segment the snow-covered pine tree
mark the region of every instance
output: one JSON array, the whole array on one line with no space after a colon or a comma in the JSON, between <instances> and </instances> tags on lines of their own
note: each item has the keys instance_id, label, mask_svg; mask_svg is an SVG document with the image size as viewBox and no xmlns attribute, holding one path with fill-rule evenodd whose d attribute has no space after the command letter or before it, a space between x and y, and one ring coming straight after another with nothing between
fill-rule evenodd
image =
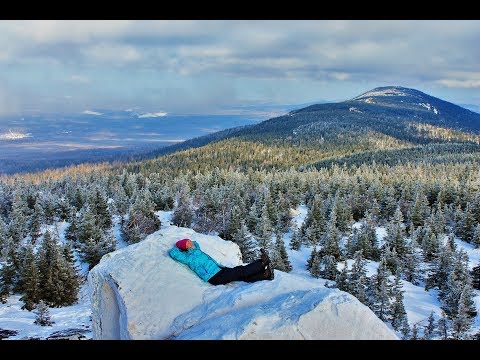
<instances>
[{"instance_id":1,"label":"snow-covered pine tree","mask_svg":"<svg viewBox=\"0 0 480 360\"><path fill-rule=\"evenodd\" d=\"M419 271L419 267L421 262L421 257L416 248L413 241L406 244L406 250L402 266L403 273L405 277L405 280L415 285L419 285L419 281L423 279L422 275Z\"/></svg>"},{"instance_id":2,"label":"snow-covered pine tree","mask_svg":"<svg viewBox=\"0 0 480 360\"><path fill-rule=\"evenodd\" d=\"M186 185L182 187L177 196L175 209L172 216L172 224L176 226L183 227L191 227L193 220L194 214L191 200L189 196L190 188Z\"/></svg>"},{"instance_id":3,"label":"snow-covered pine tree","mask_svg":"<svg viewBox=\"0 0 480 360\"><path fill-rule=\"evenodd\" d=\"M403 301L404 298L403 293L403 286L402 282L400 278L400 271L397 271L395 277L395 281L393 285L392 292L393 301L391 305L391 314L390 321L394 330L399 331L405 327L406 322L408 327L407 313L406 313Z\"/></svg>"},{"instance_id":4,"label":"snow-covered pine tree","mask_svg":"<svg viewBox=\"0 0 480 360\"><path fill-rule=\"evenodd\" d=\"M433 311L432 310L427 320L427 324L424 328L424 337L426 340L430 340L435 336L436 332L436 324Z\"/></svg>"},{"instance_id":5,"label":"snow-covered pine tree","mask_svg":"<svg viewBox=\"0 0 480 360\"><path fill-rule=\"evenodd\" d=\"M348 275L346 263L345 261L343 268L342 266L342 269L337 275L335 279L336 285L336 287L340 290L344 291L349 292Z\"/></svg>"},{"instance_id":6,"label":"snow-covered pine tree","mask_svg":"<svg viewBox=\"0 0 480 360\"><path fill-rule=\"evenodd\" d=\"M342 254L339 243L340 241L340 232L337 228L336 223L336 213L332 210L327 226L327 229L324 238L324 245L322 251L322 255L330 255L334 256L337 261L342 258Z\"/></svg>"},{"instance_id":7,"label":"snow-covered pine tree","mask_svg":"<svg viewBox=\"0 0 480 360\"><path fill-rule=\"evenodd\" d=\"M5 303L8 296L12 294L17 282L18 266L18 258L17 249L13 239L9 237L6 242L6 244L3 249L3 253L2 257L4 260L3 266L0 269L0 302Z\"/></svg>"},{"instance_id":8,"label":"snow-covered pine tree","mask_svg":"<svg viewBox=\"0 0 480 360\"><path fill-rule=\"evenodd\" d=\"M369 303L369 306L382 321L386 321L390 317L391 311L390 300L392 292L392 284L389 278L390 273L387 267L385 256L381 256L380 262L377 273L370 278L367 290L367 294Z\"/></svg>"},{"instance_id":9,"label":"snow-covered pine tree","mask_svg":"<svg viewBox=\"0 0 480 360\"><path fill-rule=\"evenodd\" d=\"M457 315L460 298L465 286L470 284L470 279L468 267L468 256L465 251L462 249L455 253L451 272L448 275L445 286L441 290L439 296L442 303L441 309L442 308L450 319L454 319Z\"/></svg>"},{"instance_id":10,"label":"snow-covered pine tree","mask_svg":"<svg viewBox=\"0 0 480 360\"><path fill-rule=\"evenodd\" d=\"M47 305L43 300L40 300L35 310L36 316L34 323L35 324L42 326L49 326L53 325L54 321L52 321L48 306Z\"/></svg>"},{"instance_id":11,"label":"snow-covered pine tree","mask_svg":"<svg viewBox=\"0 0 480 360\"><path fill-rule=\"evenodd\" d=\"M23 267L21 272L21 276L23 295L20 300L24 302L22 309L26 309L30 311L34 309L36 304L39 302L41 294L40 287L40 276L37 264L37 260L33 250L33 246L29 244L26 247L25 251L25 255L23 263Z\"/></svg>"},{"instance_id":12,"label":"snow-covered pine tree","mask_svg":"<svg viewBox=\"0 0 480 360\"><path fill-rule=\"evenodd\" d=\"M355 296L358 300L365 304L368 303L366 293L367 284L366 269L366 261L363 256L363 252L364 251L360 250L354 253L354 262L348 275L348 292Z\"/></svg>"},{"instance_id":13,"label":"snow-covered pine tree","mask_svg":"<svg viewBox=\"0 0 480 360\"><path fill-rule=\"evenodd\" d=\"M322 237L325 234L326 230L325 208L324 208L321 195L317 194L312 201L311 205L308 209L306 217L301 229L305 233L306 239L300 239L304 242L310 245L314 245L319 244Z\"/></svg>"},{"instance_id":14,"label":"snow-covered pine tree","mask_svg":"<svg viewBox=\"0 0 480 360\"><path fill-rule=\"evenodd\" d=\"M410 340L419 340L418 330L418 326L416 322L412 327L411 330L411 335Z\"/></svg>"},{"instance_id":15,"label":"snow-covered pine tree","mask_svg":"<svg viewBox=\"0 0 480 360\"><path fill-rule=\"evenodd\" d=\"M320 262L320 257L319 250L318 252L315 245L312 249L309 259L307 260L306 269L314 276L318 277L318 269Z\"/></svg>"},{"instance_id":16,"label":"snow-covered pine tree","mask_svg":"<svg viewBox=\"0 0 480 360\"><path fill-rule=\"evenodd\" d=\"M415 195L414 201L410 203L409 207L407 212L409 221L411 223L416 227L420 226L424 224L425 220L429 214L429 209L428 202L427 198L421 189L418 189Z\"/></svg>"},{"instance_id":17,"label":"snow-covered pine tree","mask_svg":"<svg viewBox=\"0 0 480 360\"><path fill-rule=\"evenodd\" d=\"M319 269L318 273L319 277L330 280L335 280L339 272L337 269L337 261L334 256L330 255L325 255L320 259Z\"/></svg>"},{"instance_id":18,"label":"snow-covered pine tree","mask_svg":"<svg viewBox=\"0 0 480 360\"><path fill-rule=\"evenodd\" d=\"M271 252L273 247L272 242L273 232L273 228L269 218L268 210L265 204L262 209L262 214L257 225L255 233L257 242L259 247Z\"/></svg>"},{"instance_id":19,"label":"snow-covered pine tree","mask_svg":"<svg viewBox=\"0 0 480 360\"><path fill-rule=\"evenodd\" d=\"M94 194L94 195L89 201L91 210L95 216L96 221L96 225L103 230L109 229L112 225L112 217L106 200L104 195L97 189Z\"/></svg>"},{"instance_id":20,"label":"snow-covered pine tree","mask_svg":"<svg viewBox=\"0 0 480 360\"><path fill-rule=\"evenodd\" d=\"M476 249L480 248L480 224L477 224L474 228L472 240L471 242L475 249L476 247Z\"/></svg>"},{"instance_id":21,"label":"snow-covered pine tree","mask_svg":"<svg viewBox=\"0 0 480 360\"><path fill-rule=\"evenodd\" d=\"M289 260L287 252L285 246L282 234L278 231L276 231L275 238L275 243L272 262L274 268L281 271L285 272L289 272L292 270L292 266Z\"/></svg>"},{"instance_id":22,"label":"snow-covered pine tree","mask_svg":"<svg viewBox=\"0 0 480 360\"><path fill-rule=\"evenodd\" d=\"M474 267L473 268L471 273L472 277L472 282L471 280L472 286L473 289L480 290L480 263Z\"/></svg>"},{"instance_id":23,"label":"snow-covered pine tree","mask_svg":"<svg viewBox=\"0 0 480 360\"><path fill-rule=\"evenodd\" d=\"M244 263L249 263L256 259L256 252L255 250L257 246L255 241L252 238L249 232L244 220L242 220L240 227L233 235L232 241L238 245L242 255L242 259Z\"/></svg>"},{"instance_id":24,"label":"snow-covered pine tree","mask_svg":"<svg viewBox=\"0 0 480 360\"><path fill-rule=\"evenodd\" d=\"M437 324L437 333L441 340L447 340L449 337L449 321L444 311L442 309L442 313L440 318L438 319Z\"/></svg>"},{"instance_id":25,"label":"snow-covered pine tree","mask_svg":"<svg viewBox=\"0 0 480 360\"><path fill-rule=\"evenodd\" d=\"M38 239L41 235L41 227L44 222L45 224L45 218L43 210L43 208L40 203L40 201L37 197L37 201L35 202L34 209L31 220L30 225L30 229L29 229L32 241L32 243L35 243L36 239Z\"/></svg>"},{"instance_id":26,"label":"snow-covered pine tree","mask_svg":"<svg viewBox=\"0 0 480 360\"><path fill-rule=\"evenodd\" d=\"M452 320L452 327L453 337L458 340L463 339L467 339L476 315L477 314L475 304L473 298L475 295L470 285L471 284L466 284L463 289L460 296L459 300L458 307L456 314Z\"/></svg>"},{"instance_id":27,"label":"snow-covered pine tree","mask_svg":"<svg viewBox=\"0 0 480 360\"><path fill-rule=\"evenodd\" d=\"M448 277L451 272L453 266L454 254L448 245L441 247L440 251L438 254L430 264L425 284L425 290L429 290L435 288L441 290L445 289L447 283Z\"/></svg>"},{"instance_id":28,"label":"snow-covered pine tree","mask_svg":"<svg viewBox=\"0 0 480 360\"><path fill-rule=\"evenodd\" d=\"M299 250L301 247L301 240L299 234L299 230L297 226L294 226L292 230L292 233L291 238L289 244L290 249L293 250Z\"/></svg>"},{"instance_id":29,"label":"snow-covered pine tree","mask_svg":"<svg viewBox=\"0 0 480 360\"><path fill-rule=\"evenodd\" d=\"M405 226L403 222L403 215L401 211L400 206L397 206L392 220L388 223L387 228L387 233L384 239L387 245L389 245L393 252L394 249L400 259L403 259L406 251L405 230Z\"/></svg>"}]
</instances>

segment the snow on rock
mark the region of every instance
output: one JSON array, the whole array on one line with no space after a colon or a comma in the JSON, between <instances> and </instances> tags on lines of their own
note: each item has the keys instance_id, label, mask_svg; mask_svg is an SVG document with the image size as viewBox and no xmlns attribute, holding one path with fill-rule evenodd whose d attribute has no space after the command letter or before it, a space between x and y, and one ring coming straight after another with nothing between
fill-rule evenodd
<instances>
[{"instance_id":1,"label":"snow on rock","mask_svg":"<svg viewBox=\"0 0 480 360\"><path fill-rule=\"evenodd\" d=\"M326 288L317 280L277 271L273 281L261 281L253 283L235 282L226 285L214 286L204 282L185 266L170 258L168 252L177 240L187 237L196 240L203 250L226 266L242 265L240 251L235 243L216 237L197 233L191 229L169 226L154 233L141 242L105 255L97 266L90 271L88 279L91 293L93 339L398 339L394 332L354 297L337 289Z\"/></svg>"}]
</instances>

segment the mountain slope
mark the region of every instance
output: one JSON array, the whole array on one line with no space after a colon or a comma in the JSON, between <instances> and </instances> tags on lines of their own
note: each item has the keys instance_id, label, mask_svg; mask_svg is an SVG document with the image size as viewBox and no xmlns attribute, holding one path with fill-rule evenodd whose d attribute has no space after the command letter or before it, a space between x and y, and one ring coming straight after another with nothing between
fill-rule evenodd
<instances>
[{"instance_id":1,"label":"mountain slope","mask_svg":"<svg viewBox=\"0 0 480 360\"><path fill-rule=\"evenodd\" d=\"M170 155L150 161L146 167L171 167L191 165L196 171L226 166L233 169L287 168L293 166L298 168L312 166L328 166L334 163L359 164L372 161L390 163L399 159L414 161L431 158L438 162L461 161L464 154L473 154L475 160L480 154L480 114L431 96L417 90L400 87L380 87L343 102L312 105L254 125L238 127L163 149L158 155ZM451 157L452 153L460 156Z\"/></svg>"}]
</instances>

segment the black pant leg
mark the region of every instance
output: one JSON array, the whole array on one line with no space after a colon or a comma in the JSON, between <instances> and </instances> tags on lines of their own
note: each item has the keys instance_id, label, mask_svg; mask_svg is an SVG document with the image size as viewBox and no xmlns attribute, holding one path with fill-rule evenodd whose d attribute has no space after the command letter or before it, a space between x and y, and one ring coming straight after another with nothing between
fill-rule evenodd
<instances>
[{"instance_id":1,"label":"black pant leg","mask_svg":"<svg viewBox=\"0 0 480 360\"><path fill-rule=\"evenodd\" d=\"M257 260L247 265L242 265L231 268L226 267L221 269L218 273L211 278L208 282L215 285L225 284L234 281L248 281L248 279L254 275L259 274L263 274L264 270L261 260Z\"/></svg>"}]
</instances>

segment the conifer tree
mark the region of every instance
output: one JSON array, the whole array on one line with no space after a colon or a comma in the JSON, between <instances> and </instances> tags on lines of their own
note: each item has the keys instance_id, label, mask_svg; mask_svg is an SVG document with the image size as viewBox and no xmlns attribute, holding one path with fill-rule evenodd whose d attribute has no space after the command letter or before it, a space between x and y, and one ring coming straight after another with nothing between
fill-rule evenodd
<instances>
[{"instance_id":1,"label":"conifer tree","mask_svg":"<svg viewBox=\"0 0 480 360\"><path fill-rule=\"evenodd\" d=\"M330 217L327 227L327 230L325 235L324 244L322 251L323 255L331 255L335 257L335 259L340 260L341 256L342 256L340 247L339 243L340 239L340 233L336 226L336 216L335 211L332 211Z\"/></svg>"},{"instance_id":2,"label":"conifer tree","mask_svg":"<svg viewBox=\"0 0 480 360\"><path fill-rule=\"evenodd\" d=\"M272 249L272 243L273 229L268 214L268 208L264 205L262 209L262 215L257 225L255 235L256 233L256 237L258 244L258 246L267 250L268 251Z\"/></svg>"},{"instance_id":3,"label":"conifer tree","mask_svg":"<svg viewBox=\"0 0 480 360\"><path fill-rule=\"evenodd\" d=\"M306 269L315 277L319 277L318 269L320 264L320 255L315 246L312 249L309 259L307 261Z\"/></svg>"},{"instance_id":4,"label":"conifer tree","mask_svg":"<svg viewBox=\"0 0 480 360\"><path fill-rule=\"evenodd\" d=\"M7 226L4 221L1 215L0 216L0 262L3 258L3 251L6 247L7 246L8 232Z\"/></svg>"},{"instance_id":5,"label":"conifer tree","mask_svg":"<svg viewBox=\"0 0 480 360\"><path fill-rule=\"evenodd\" d=\"M474 228L472 239L472 244L476 249L480 248L480 224L477 224Z\"/></svg>"},{"instance_id":6,"label":"conifer tree","mask_svg":"<svg viewBox=\"0 0 480 360\"><path fill-rule=\"evenodd\" d=\"M100 191L101 190L97 189L93 197L90 201L90 208L92 212L95 216L96 224L100 229L104 230L109 229L112 225L112 217L108 207L107 201Z\"/></svg>"},{"instance_id":7,"label":"conifer tree","mask_svg":"<svg viewBox=\"0 0 480 360\"><path fill-rule=\"evenodd\" d=\"M391 312L390 299L392 291L392 285L389 277L390 273L387 267L386 258L382 257L376 274L370 278L368 289L370 307L382 321L386 321L390 316Z\"/></svg>"},{"instance_id":8,"label":"conifer tree","mask_svg":"<svg viewBox=\"0 0 480 360\"><path fill-rule=\"evenodd\" d=\"M411 243L406 244L406 252L404 257L403 266L403 273L405 277L405 280L415 285L419 285L419 281L423 279L419 271L419 267L421 262L421 258L417 251L416 247Z\"/></svg>"},{"instance_id":9,"label":"conifer tree","mask_svg":"<svg viewBox=\"0 0 480 360\"><path fill-rule=\"evenodd\" d=\"M190 198L188 194L190 190L188 186L182 188L177 197L176 206L172 216L172 224L181 227L191 227L194 215L192 205Z\"/></svg>"},{"instance_id":10,"label":"conifer tree","mask_svg":"<svg viewBox=\"0 0 480 360\"><path fill-rule=\"evenodd\" d=\"M431 340L434 336L436 332L436 324L433 311L432 310L428 318L428 322L424 329L424 336L426 340Z\"/></svg>"},{"instance_id":11,"label":"conifer tree","mask_svg":"<svg viewBox=\"0 0 480 360\"><path fill-rule=\"evenodd\" d=\"M289 243L289 246L291 250L299 250L301 247L301 240L299 234L299 229L295 226L292 231L291 239Z\"/></svg>"},{"instance_id":12,"label":"conifer tree","mask_svg":"<svg viewBox=\"0 0 480 360\"><path fill-rule=\"evenodd\" d=\"M417 340L419 339L418 332L418 327L416 323L414 324L413 325L411 331L411 335L410 340Z\"/></svg>"},{"instance_id":13,"label":"conifer tree","mask_svg":"<svg viewBox=\"0 0 480 360\"><path fill-rule=\"evenodd\" d=\"M348 277L348 291L364 304L368 303L367 302L366 291L367 284L366 269L366 262L363 256L363 251L359 249L354 255L354 262Z\"/></svg>"},{"instance_id":14,"label":"conifer tree","mask_svg":"<svg viewBox=\"0 0 480 360\"><path fill-rule=\"evenodd\" d=\"M242 255L242 259L244 263L249 263L256 259L256 255L255 251L256 245L255 241L252 238L244 221L242 219L240 228L236 231L233 235L232 241L238 245Z\"/></svg>"},{"instance_id":15,"label":"conifer tree","mask_svg":"<svg viewBox=\"0 0 480 360\"><path fill-rule=\"evenodd\" d=\"M480 262L477 266L473 267L471 275L472 275L472 279L471 284L472 282L472 287L477 290L480 290Z\"/></svg>"},{"instance_id":16,"label":"conifer tree","mask_svg":"<svg viewBox=\"0 0 480 360\"><path fill-rule=\"evenodd\" d=\"M330 280L335 280L339 272L336 267L337 263L337 262L334 256L330 255L325 255L320 259L319 269L318 273L320 277Z\"/></svg>"},{"instance_id":17,"label":"conifer tree","mask_svg":"<svg viewBox=\"0 0 480 360\"><path fill-rule=\"evenodd\" d=\"M398 270L395 277L395 281L393 286L392 293L393 301L391 305L391 316L390 320L393 328L397 331L399 331L404 327L406 322L408 326L408 320L403 301L404 297L403 295L404 291L402 289L403 286L400 277L400 273Z\"/></svg>"},{"instance_id":18,"label":"conifer tree","mask_svg":"<svg viewBox=\"0 0 480 360\"><path fill-rule=\"evenodd\" d=\"M75 210L72 212L74 212L71 216L71 220L70 224L66 230L65 233L65 238L73 244L75 244L77 240L78 236L77 234L78 228L78 221L77 216Z\"/></svg>"},{"instance_id":19,"label":"conifer tree","mask_svg":"<svg viewBox=\"0 0 480 360\"><path fill-rule=\"evenodd\" d=\"M408 211L408 217L410 222L416 227L423 225L428 215L428 201L426 197L421 190L416 192L415 198Z\"/></svg>"},{"instance_id":20,"label":"conifer tree","mask_svg":"<svg viewBox=\"0 0 480 360\"><path fill-rule=\"evenodd\" d=\"M337 275L335 279L336 285L338 289L344 291L349 292L348 275L346 263L345 261L345 265L342 268L342 269Z\"/></svg>"},{"instance_id":21,"label":"conifer tree","mask_svg":"<svg viewBox=\"0 0 480 360\"><path fill-rule=\"evenodd\" d=\"M405 230L404 231L403 216L401 210L399 206L397 206L393 218L387 227L387 234L385 240L392 250L395 250L396 254L402 259L406 253Z\"/></svg>"},{"instance_id":22,"label":"conifer tree","mask_svg":"<svg viewBox=\"0 0 480 360\"><path fill-rule=\"evenodd\" d=\"M289 272L292 270L292 266L289 260L282 235L278 230L276 233L275 248L273 253L273 257L272 262L274 268L284 272Z\"/></svg>"},{"instance_id":23,"label":"conifer tree","mask_svg":"<svg viewBox=\"0 0 480 360\"><path fill-rule=\"evenodd\" d=\"M460 296L459 300L458 309L454 318L452 322L452 329L453 335L455 339L463 339L467 338L475 317L477 313L475 305L473 300L474 294L469 284L466 284L463 289Z\"/></svg>"},{"instance_id":24,"label":"conifer tree","mask_svg":"<svg viewBox=\"0 0 480 360\"><path fill-rule=\"evenodd\" d=\"M43 300L40 300L40 301L36 307L35 314L36 312L36 317L34 323L35 324L42 326L49 326L53 325L54 321L52 321L48 306L47 305Z\"/></svg>"},{"instance_id":25,"label":"conifer tree","mask_svg":"<svg viewBox=\"0 0 480 360\"><path fill-rule=\"evenodd\" d=\"M443 340L447 340L448 339L449 329L449 322L447 317L444 311L442 309L442 313L440 318L438 319L437 324L437 332L439 337Z\"/></svg>"},{"instance_id":26,"label":"conifer tree","mask_svg":"<svg viewBox=\"0 0 480 360\"><path fill-rule=\"evenodd\" d=\"M24 260L24 264L21 276L22 280L23 296L19 299L24 302L22 309L26 309L30 311L34 309L36 304L39 302L41 294L40 289L40 276L39 271L37 265L37 260L31 245L26 247L26 252Z\"/></svg>"},{"instance_id":27,"label":"conifer tree","mask_svg":"<svg viewBox=\"0 0 480 360\"><path fill-rule=\"evenodd\" d=\"M45 222L45 218L42 206L40 204L38 198L34 206L34 210L32 216L30 228L30 233L32 240L34 244L37 238L41 236L41 227L44 222Z\"/></svg>"}]
</instances>

